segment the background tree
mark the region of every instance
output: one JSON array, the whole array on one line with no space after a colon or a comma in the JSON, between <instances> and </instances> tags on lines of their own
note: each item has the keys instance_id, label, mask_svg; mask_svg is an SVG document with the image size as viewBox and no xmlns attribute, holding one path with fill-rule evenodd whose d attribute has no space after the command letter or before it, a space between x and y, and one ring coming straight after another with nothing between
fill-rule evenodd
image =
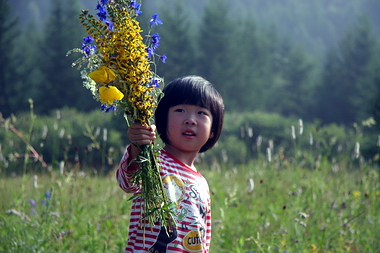
<instances>
[{"instance_id":1,"label":"background tree","mask_svg":"<svg viewBox=\"0 0 380 253\"><path fill-rule=\"evenodd\" d=\"M8 117L12 112L14 112L17 106L17 101L11 98L18 92L22 92L16 90L14 85L15 79L17 75L16 66L15 62L16 42L19 37L19 33L18 20L12 15L12 11L10 6L8 0L0 0L0 70L0 111L4 117Z\"/></svg>"},{"instance_id":2,"label":"background tree","mask_svg":"<svg viewBox=\"0 0 380 253\"><path fill-rule=\"evenodd\" d=\"M165 4L162 8L162 14L160 14L163 18L164 25L159 27L160 36L161 36L160 46L158 50L161 54L166 52L168 58L165 64L161 63L158 67L158 73L165 77L166 82L178 77L195 73L195 60L194 39L193 41L194 33L189 18L186 11L184 1L175 1L170 5Z\"/></svg>"},{"instance_id":3,"label":"background tree","mask_svg":"<svg viewBox=\"0 0 380 253\"><path fill-rule=\"evenodd\" d=\"M273 43L267 41L266 36L258 27L255 19L245 16L240 20L239 20L235 30L236 35L234 37L232 44L232 54L234 57L230 59L232 67L236 63L235 71L231 73L233 82L229 83L228 96L231 99L230 104L230 110L244 111L245 110L260 110L264 109L264 97L267 89L265 87L268 82L266 75L270 67L269 50L270 46L267 46L267 43Z\"/></svg>"},{"instance_id":4,"label":"background tree","mask_svg":"<svg viewBox=\"0 0 380 253\"><path fill-rule=\"evenodd\" d=\"M380 130L380 73L378 73L375 79L376 89L376 93L373 100L369 102L371 107L370 112L374 119L376 123L375 128L378 130ZM380 66L379 64L379 68L380 70Z\"/></svg>"},{"instance_id":5,"label":"background tree","mask_svg":"<svg viewBox=\"0 0 380 253\"><path fill-rule=\"evenodd\" d=\"M44 77L42 73L39 60L39 56L37 48L39 48L41 41L41 32L38 28L36 24L36 19L33 17L27 25L23 28L23 32L20 36L20 40L17 41L17 48L23 49L17 51L17 56L14 60L17 67L17 72L18 74L14 81L15 88L18 92L12 96L12 101L17 101L17 106L13 106L16 111L29 111L29 105L28 98L35 98L37 94L36 88Z\"/></svg>"},{"instance_id":6,"label":"background tree","mask_svg":"<svg viewBox=\"0 0 380 253\"><path fill-rule=\"evenodd\" d=\"M217 85L225 100L228 111L244 111L261 110L312 119L317 116L327 122L336 121L346 124L359 120L371 115L368 111L369 101L374 100L373 81L375 56L379 52L375 35L379 36L378 11L380 4L372 0L327 0L313 1L291 0L282 1L274 0L259 1L237 0L232 4L225 0L191 1L157 0L148 4L143 4L143 16L139 17L142 29L148 30L151 15L157 13L164 22L163 26L154 27L153 31L161 34L161 45L156 53L168 53L167 64L159 63L158 72L168 81L183 74L196 74L204 76ZM11 13L0 26L5 27L15 21L15 25L3 36L3 28L0 39L7 48L1 47L2 64L8 65L1 69L0 97L1 109L14 113L28 108L27 99L32 96L39 112L47 113L51 110L65 106L87 111L100 106L83 86L78 71L70 65L80 54L74 54L71 59L64 56L67 51L80 45L85 32L79 23L80 3L96 14L94 0L25 0L9 1L1 0L12 6L20 21L12 17L13 13L2 11L2 15ZM351 27L344 38L338 41L359 13L368 13L373 26L368 28L363 21ZM2 80L11 77L11 83ZM366 28L372 35L366 36ZM314 83L320 83L314 91ZM23 27L21 31L13 27ZM327 48L333 48L326 54ZM41 23L46 24L42 30Z\"/></svg>"},{"instance_id":7,"label":"background tree","mask_svg":"<svg viewBox=\"0 0 380 253\"><path fill-rule=\"evenodd\" d=\"M216 85L218 89L225 98L234 99L239 99L235 97L227 96L234 89L235 81L235 74L237 60L232 54L232 45L237 42L234 31L235 31L235 27L234 23L229 16L229 3L225 0L210 0L207 6L205 7L199 28L199 32L197 40L197 50L199 54L197 62L197 73L210 81ZM228 99L225 101L227 107L232 107L232 103Z\"/></svg>"},{"instance_id":8,"label":"background tree","mask_svg":"<svg viewBox=\"0 0 380 253\"><path fill-rule=\"evenodd\" d=\"M358 22L350 29L339 44L339 48L332 50L328 55L324 71L322 83L317 92L319 109L317 114L325 123L335 122L347 124L362 120L369 116L369 103L376 92L376 86L375 82L376 70L379 66L379 50L377 40L373 33L367 18L363 16L358 19Z\"/></svg>"},{"instance_id":9,"label":"background tree","mask_svg":"<svg viewBox=\"0 0 380 253\"><path fill-rule=\"evenodd\" d=\"M40 81L37 91L36 102L36 110L41 113L46 113L55 108L61 108L65 106L74 107L83 110L95 109L98 104L92 98L91 93L82 86L82 81L79 74L79 71L71 67L71 63L81 56L80 54L73 54L66 58L66 53L73 48L80 48L81 44L81 38L85 37L84 28L80 25L78 17L80 8L78 6L76 0L54 0L52 3L52 11L45 25L44 36L42 43L41 52L40 64L44 75L44 79Z\"/></svg>"},{"instance_id":10,"label":"background tree","mask_svg":"<svg viewBox=\"0 0 380 253\"><path fill-rule=\"evenodd\" d=\"M279 50L277 55L279 56L276 60L273 67L273 73L274 79L272 84L272 88L270 93L271 97L267 99L267 111L275 112L285 116L291 116L300 117L306 119L310 119L310 110L314 104L313 99L314 82L316 77L317 65L314 59L303 49L290 44L285 41L283 45Z\"/></svg>"}]
</instances>

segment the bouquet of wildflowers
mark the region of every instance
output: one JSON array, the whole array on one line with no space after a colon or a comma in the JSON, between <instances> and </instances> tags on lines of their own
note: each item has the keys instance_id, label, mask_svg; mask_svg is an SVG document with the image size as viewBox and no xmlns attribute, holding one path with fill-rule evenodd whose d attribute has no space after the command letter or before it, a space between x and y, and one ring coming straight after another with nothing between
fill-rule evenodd
<instances>
[{"instance_id":1,"label":"bouquet of wildflowers","mask_svg":"<svg viewBox=\"0 0 380 253\"><path fill-rule=\"evenodd\" d=\"M97 5L97 17L84 10L80 15L81 24L86 28L88 36L84 38L81 49L73 49L68 53L79 52L84 55L72 64L80 70L84 86L92 92L95 98L101 102L101 109L106 112L122 109L127 122L138 122L145 126L149 125L155 109L162 94L163 79L155 74L155 59L161 59L164 63L167 56L155 54L155 50L159 45L159 34L149 32L145 39L141 36L142 31L136 18L141 14L141 4L133 0L101 0ZM170 208L162 185L157 158L158 147L152 144L140 147L141 151L140 156L135 160L141 167L135 174L133 180L142 187L140 196L144 199L144 214L141 219L141 225L148 223L152 226L157 220L161 220L163 227L172 220ZM150 22L150 26L162 24L155 13Z\"/></svg>"}]
</instances>

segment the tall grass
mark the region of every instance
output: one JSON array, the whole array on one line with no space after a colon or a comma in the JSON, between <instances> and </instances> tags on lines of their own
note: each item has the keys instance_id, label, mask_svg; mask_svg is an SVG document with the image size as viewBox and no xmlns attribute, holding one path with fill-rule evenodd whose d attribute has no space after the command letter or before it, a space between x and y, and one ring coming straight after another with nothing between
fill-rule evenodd
<instances>
[{"instance_id":1,"label":"tall grass","mask_svg":"<svg viewBox=\"0 0 380 253\"><path fill-rule=\"evenodd\" d=\"M316 170L308 170L298 167L283 169L277 169L261 166L254 162L217 173L210 171L204 173L209 180L212 192L214 225L213 242L213 252L306 252L310 251L321 252L380 252L380 244L378 240L380 216L378 212L380 205L380 187L378 170L370 169L349 171L343 168L337 172L333 172L330 164L325 164ZM247 184L252 177L254 184L254 188L251 192Z\"/></svg>"},{"instance_id":2,"label":"tall grass","mask_svg":"<svg viewBox=\"0 0 380 253\"><path fill-rule=\"evenodd\" d=\"M101 177L70 173L54 179L47 176L38 177L37 188L33 186L35 181L34 177L28 176L24 192L21 189L22 179L18 177L12 178L2 178L0 184L2 195L0 222L0 252L120 252L124 246L128 228L129 201L125 200L127 196L120 191L113 177Z\"/></svg>"},{"instance_id":3,"label":"tall grass","mask_svg":"<svg viewBox=\"0 0 380 253\"><path fill-rule=\"evenodd\" d=\"M367 168L360 170L347 170L343 168L334 172L328 162L316 170L307 170L297 167L284 169L261 165L258 161L233 168L222 168L218 170L203 168L202 172L209 182L212 198L213 230L211 252L380 252L379 236L380 232L380 187L378 170ZM121 252L127 239L130 202L127 197L118 187L113 176L103 177L87 175L80 173L70 173L54 178L47 176L39 176L36 184L34 176L28 175L26 181L19 177L0 179L1 192L0 225L0 252ZM254 186L248 184L249 178L253 180ZM26 187L20 187L24 182Z\"/></svg>"},{"instance_id":4,"label":"tall grass","mask_svg":"<svg viewBox=\"0 0 380 253\"><path fill-rule=\"evenodd\" d=\"M269 137L256 135L250 130L241 142L247 148L238 163L234 157L237 151L219 144L207 158L202 156L197 167L208 180L212 197L212 209L213 227L211 253L228 252L361 252L380 252L380 185L379 170L375 163L379 150L373 160L364 159L359 150L354 150L355 143L360 141L359 137L349 141L341 141L339 128L330 128L329 134L313 131L305 125L305 131L293 133L290 123L283 136L288 135L290 146L281 146ZM75 159L66 159L60 170L58 162L51 161L50 169L28 170L42 162L23 159L26 173L11 174L2 169L0 173L0 252L122 252L127 240L130 205L129 196L120 190L115 179L116 162L112 163L110 172L104 176L95 169L85 166L91 162L87 156L79 154ZM95 129L87 125L86 134L98 151L97 155L107 157L109 148L103 136L103 142L96 138ZM238 145L239 136L235 136L230 132L224 140L229 145ZM23 135L27 143L33 143L32 130L28 129ZM19 153L28 153L31 149L24 146ZM58 157L62 151L60 147L53 147ZM245 125L243 129L251 129ZM107 162L102 158L101 163Z\"/></svg>"}]
</instances>

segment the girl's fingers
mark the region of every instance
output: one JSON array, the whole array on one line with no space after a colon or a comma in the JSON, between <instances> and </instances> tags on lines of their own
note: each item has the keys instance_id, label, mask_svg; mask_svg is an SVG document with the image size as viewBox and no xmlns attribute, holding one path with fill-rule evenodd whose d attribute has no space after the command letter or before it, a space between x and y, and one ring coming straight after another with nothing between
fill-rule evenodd
<instances>
[{"instance_id":1,"label":"girl's fingers","mask_svg":"<svg viewBox=\"0 0 380 253\"><path fill-rule=\"evenodd\" d=\"M156 129L154 125L153 125L149 127L142 126L142 125L138 123L133 123L128 130L128 136L130 141L135 144L140 146L141 145L146 145L151 143L156 139L155 130Z\"/></svg>"}]
</instances>

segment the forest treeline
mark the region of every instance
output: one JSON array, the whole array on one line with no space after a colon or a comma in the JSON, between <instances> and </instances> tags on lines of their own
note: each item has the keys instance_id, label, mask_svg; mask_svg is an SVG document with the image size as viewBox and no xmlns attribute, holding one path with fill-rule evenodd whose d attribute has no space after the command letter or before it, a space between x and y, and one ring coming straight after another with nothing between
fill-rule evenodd
<instances>
[{"instance_id":1,"label":"forest treeline","mask_svg":"<svg viewBox=\"0 0 380 253\"><path fill-rule=\"evenodd\" d=\"M155 6L164 25L153 28L160 33L161 40L158 52L167 54L168 58L165 64L161 63L157 66L158 72L167 82L176 77L189 74L201 75L210 80L222 94L229 112L262 111L301 118L305 120L348 125L372 117L380 123L380 52L379 39L370 12L356 13L351 22L345 24L346 29L337 32L333 19L356 6L345 6L339 1L329 1L335 5L329 5L328 12L312 0L309 8L315 8L315 22L325 24L324 28L339 38L337 42L332 42L301 23L286 31L284 26L275 25L262 19L258 21L254 14L244 9L245 1L241 0L232 5L226 0L199 1L201 6L190 11L184 1L155 1ZM80 48L82 39L86 34L78 19L83 2L75 0L50 0L50 9L40 28L40 19L30 19L26 25L18 18L9 0L0 0L0 110L4 117L9 117L13 113L29 110L28 98L33 98L36 114L50 114L52 110L67 107L74 108L80 111L89 111L99 107L99 103L93 100L91 93L84 88L78 70L70 66L81 54L75 54L66 57L66 53L73 48ZM297 1L272 1L253 1L256 9L268 9L272 3L272 11L281 10L283 4ZM143 14L139 19L143 28L148 26L152 10L143 5ZM372 11L380 10L380 4L373 0ZM294 12L301 12L306 4L301 4ZM298 39L305 43L296 43ZM96 0L93 5L95 10Z\"/></svg>"}]
</instances>

